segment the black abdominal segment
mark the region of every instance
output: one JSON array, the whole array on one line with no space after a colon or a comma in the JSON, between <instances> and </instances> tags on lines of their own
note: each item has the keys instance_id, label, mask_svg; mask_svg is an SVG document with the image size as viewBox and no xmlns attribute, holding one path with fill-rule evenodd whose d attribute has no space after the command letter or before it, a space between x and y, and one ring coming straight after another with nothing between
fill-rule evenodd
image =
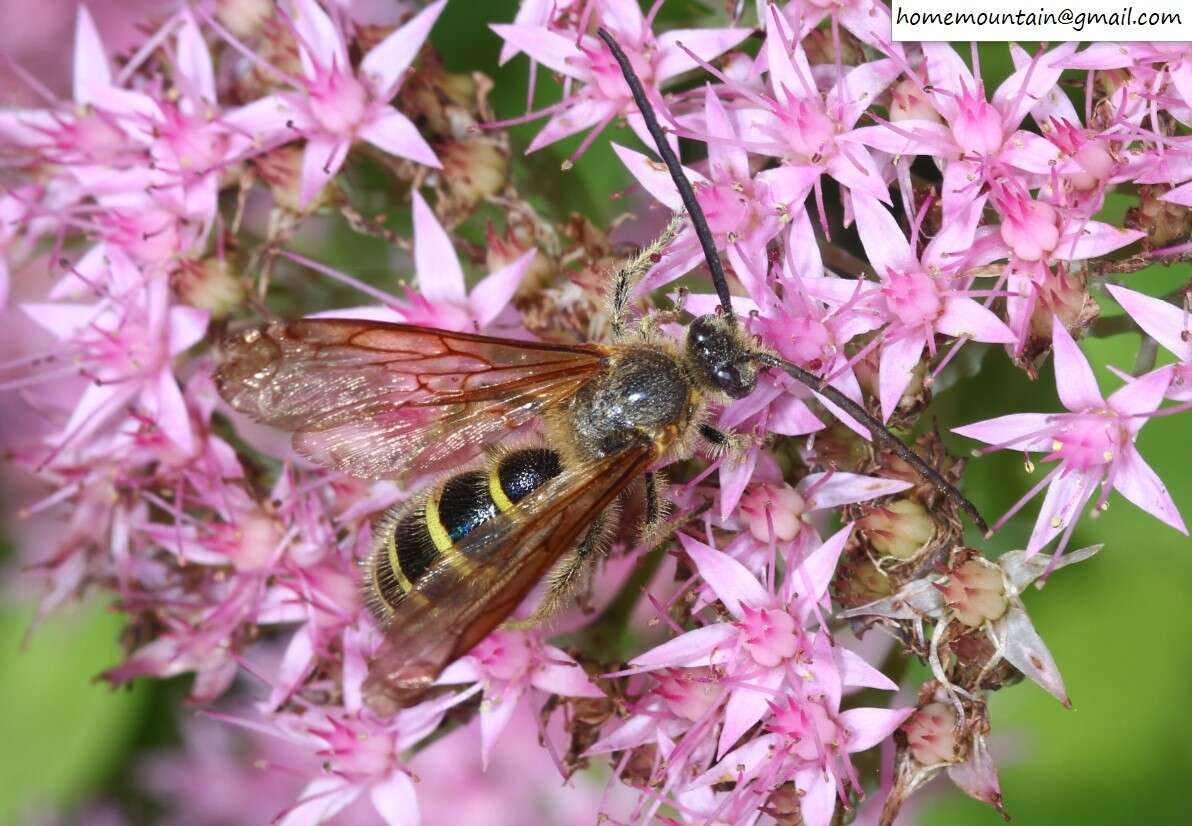
<instances>
[{"instance_id":1,"label":"black abdominal segment","mask_svg":"<svg viewBox=\"0 0 1192 826\"><path fill-rule=\"evenodd\" d=\"M395 545L401 572L409 582L416 582L434 562L437 552L425 526L425 512L420 508L408 514L397 523L395 530Z\"/></svg>"},{"instance_id":2,"label":"black abdominal segment","mask_svg":"<svg viewBox=\"0 0 1192 826\"><path fill-rule=\"evenodd\" d=\"M507 498L512 502L516 502L562 472L559 455L556 451L546 448L532 448L513 452L503 457L499 463L497 471L501 488Z\"/></svg>"},{"instance_id":3,"label":"black abdominal segment","mask_svg":"<svg viewBox=\"0 0 1192 826\"><path fill-rule=\"evenodd\" d=\"M432 567L444 560L462 575L470 574L473 563L456 544L482 524L512 509L515 504L563 472L559 453L549 448L525 448L491 459L485 468L457 474L410 505L398 506L379 519L374 528L374 550L369 562L369 604L379 621L385 623L399 601L410 596L425 599L427 595L418 593L418 583Z\"/></svg>"},{"instance_id":4,"label":"black abdominal segment","mask_svg":"<svg viewBox=\"0 0 1192 826\"><path fill-rule=\"evenodd\" d=\"M481 523L495 516L499 511L488 488L488 475L483 471L473 471L455 476L448 480L442 488L438 502L438 514L441 524L453 542L463 538Z\"/></svg>"}]
</instances>

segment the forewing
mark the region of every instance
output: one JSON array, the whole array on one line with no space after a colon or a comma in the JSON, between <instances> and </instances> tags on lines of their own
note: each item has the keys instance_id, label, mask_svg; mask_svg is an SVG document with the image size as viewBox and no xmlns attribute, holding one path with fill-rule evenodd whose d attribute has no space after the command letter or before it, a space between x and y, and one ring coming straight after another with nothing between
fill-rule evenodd
<instances>
[{"instance_id":1,"label":"forewing","mask_svg":"<svg viewBox=\"0 0 1192 826\"><path fill-rule=\"evenodd\" d=\"M215 376L222 396L236 409L262 422L294 432L294 448L313 461L364 478L394 477L412 468L429 471L450 462L466 461L468 453L566 399L597 370L606 351L597 345L561 345L519 341L398 324L351 319L306 319L288 322L274 322L226 340L224 360Z\"/></svg>"},{"instance_id":2,"label":"forewing","mask_svg":"<svg viewBox=\"0 0 1192 826\"><path fill-rule=\"evenodd\" d=\"M373 661L364 691L374 707L406 706L416 702L448 664L467 653L515 610L538 581L569 550L573 548L591 524L660 455L654 445L633 446L609 457L569 468L505 513L485 523L456 543L456 548L469 564L464 572L443 557L418 581L416 590L396 604L381 651Z\"/></svg>"}]
</instances>

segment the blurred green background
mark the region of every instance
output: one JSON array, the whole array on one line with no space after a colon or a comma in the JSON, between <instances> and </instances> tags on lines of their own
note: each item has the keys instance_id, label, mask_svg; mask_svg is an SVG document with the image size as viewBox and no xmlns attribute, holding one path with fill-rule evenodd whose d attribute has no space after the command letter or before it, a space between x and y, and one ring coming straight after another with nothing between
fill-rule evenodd
<instances>
[{"instance_id":1,"label":"blurred green background","mask_svg":"<svg viewBox=\"0 0 1192 826\"><path fill-rule=\"evenodd\" d=\"M1056 574L1043 592L1026 594L1028 610L1060 666L1076 709L1068 711L1030 682L996 694L991 703L993 738L1007 809L1021 824L1192 824L1192 717L1184 707L1192 682L1192 542L1114 495L1104 516L1081 522L1072 547L1104 541L1106 550L1091 561ZM33 611L27 602L9 597L0 618L0 824L19 823L29 811L71 807L96 795L120 794L129 784L131 760L142 750L172 738L184 685L147 684L116 693L90 679L118 659L119 618L94 601L50 622L23 651L20 643ZM608 139L636 143L626 130L610 130L567 175L557 172L579 141L566 141L527 158L515 154L513 176L537 194L539 207L562 214L576 209L603 225L625 206L609 197L630 182L608 147ZM451 71L483 71L497 80L494 101L499 117L517 116L525 107L525 57L497 70L498 42L486 22L512 20L514 0L487 2L481 17L475 3L450 2L431 38ZM980 379L964 378L938 396L934 409L942 422L956 425L1015 411L1059 410L1050 364L1035 383L1011 367L1000 352L989 351L982 361ZM1186 520L1192 520L1192 450L1188 415L1157 418L1143 429L1139 444L1142 454L1166 482ZM984 513L995 518L1025 490L1029 481L1020 457L1007 452L971 462L965 485ZM938 781L900 823L951 826L1001 823L997 814ZM392 286L383 245L343 238L323 255L378 284ZM1120 384L1105 367L1131 368L1138 345L1137 334L1081 342L1107 391ZM1192 265L1169 269L1153 268L1123 280L1132 288L1160 296L1192 277ZM1022 545L1037 512L1037 502L994 539L997 552ZM989 89L1009 72L1005 46L985 43L980 52ZM671 0L663 6L662 21L699 19L707 10L691 0ZM538 106L556 99L559 90L541 73ZM541 123L515 128L513 137L523 147ZM1129 200L1119 197L1106 210L1118 222ZM965 453L973 444L951 438L952 448ZM1106 316L1118 312L1107 302Z\"/></svg>"}]
</instances>

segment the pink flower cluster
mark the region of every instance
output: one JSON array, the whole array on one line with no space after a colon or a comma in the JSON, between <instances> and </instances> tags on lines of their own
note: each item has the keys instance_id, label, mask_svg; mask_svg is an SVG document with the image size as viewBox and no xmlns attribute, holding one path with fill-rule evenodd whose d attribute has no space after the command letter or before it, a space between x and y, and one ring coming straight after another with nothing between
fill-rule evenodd
<instances>
[{"instance_id":1,"label":"pink flower cluster","mask_svg":"<svg viewBox=\"0 0 1192 826\"><path fill-rule=\"evenodd\" d=\"M560 80L561 100L514 121L546 120L527 152L585 133L567 166L623 120L644 144L613 147L632 179L667 212L683 208L613 58L593 31L605 26L628 55L670 135L706 149L686 170L733 280L735 308L761 343L903 430L931 410L931 391L964 345L994 349L1033 376L1050 351L1063 412L1017 413L952 428L956 434L1052 463L994 530L1044 494L1027 547L991 560L966 543L956 508L828 399L782 375L763 375L754 394L715 411L716 424L739 435L727 451L672 472L668 545L621 542L590 597L598 612L567 614L556 627L500 629L442 674L433 699L388 718L367 709L360 688L382 636L359 599L357 561L369 552L371 519L415 489L347 478L307 464L277 435L236 416L220 401L212 379L218 340L234 321L267 311L361 317L526 338L577 339L606 327L602 282L614 263L602 231L535 208L539 193L509 176L509 138L475 76L447 73L425 42L447 3L219 0L166 7L130 54L109 53L86 6L78 9L69 100L22 73L41 105L0 110L0 311L7 329L0 371L2 446L31 493L18 515L51 522L53 542L24 546L21 561L43 584L42 616L94 588L114 595L129 621L127 657L104 675L112 682L192 674L191 701L244 731L267 768L302 782L278 784L285 826L332 821L417 825L435 775L413 770L458 746L457 722L478 718L479 764L497 761L511 727L534 731L562 774L607 759L621 793L590 801L613 823L826 824L861 800L875 822L892 823L904 799L941 770L969 794L1001 808L984 697L1023 674L1066 703L1063 679L1018 598L1027 585L1096 550L1064 552L1088 505L1103 510L1112 490L1178 532L1188 531L1171 495L1134 445L1145 422L1192 408L1192 324L1187 293L1158 299L1121 283L1130 272L1192 254L1192 47L1179 43L1008 48L1017 71L987 90L975 49L969 62L946 43L892 44L887 6L874 0L751 3L741 19L664 31L636 0L524 0L515 21L493 23L503 62L522 55ZM339 217L355 232L386 239L411 279L403 297L318 261L318 242ZM1115 390L1102 392L1077 341L1098 331L1099 299L1117 304L1149 344ZM638 286L638 308L703 262L694 232L686 222ZM169 799L186 797L185 771L216 778L237 752L209 731L226 757L220 767L204 747L161 761L145 780ZM865 657L921 657L934 679L884 707L856 706L851 692L900 687ZM505 216L482 250L453 233L487 203ZM953 482L964 466L929 432L915 448ZM1108 194L1137 199L1122 227L1103 217ZM409 239L371 215L392 207L413 217ZM360 193L348 171L371 164L385 187ZM716 299L705 288L681 298L690 312L711 312ZM893 649L851 636L874 626L892 635ZM350 289L376 303L337 309ZM873 746L890 756L879 776Z\"/></svg>"}]
</instances>

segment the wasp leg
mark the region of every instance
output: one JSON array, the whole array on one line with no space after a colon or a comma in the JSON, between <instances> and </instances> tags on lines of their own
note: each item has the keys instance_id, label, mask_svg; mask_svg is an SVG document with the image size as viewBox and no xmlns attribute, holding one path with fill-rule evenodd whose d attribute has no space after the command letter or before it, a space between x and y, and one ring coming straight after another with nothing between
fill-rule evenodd
<instances>
[{"instance_id":1,"label":"wasp leg","mask_svg":"<svg viewBox=\"0 0 1192 826\"><path fill-rule=\"evenodd\" d=\"M640 545L647 547L653 547L665 538L666 528L666 521L670 511L670 503L662 497L660 491L664 484L664 480L655 472L649 472L643 475L645 507L643 522L639 530L638 540Z\"/></svg>"},{"instance_id":2,"label":"wasp leg","mask_svg":"<svg viewBox=\"0 0 1192 826\"><path fill-rule=\"evenodd\" d=\"M621 338L625 331L625 317L634 287L658 261L663 251L676 237L683 224L684 216L676 213L671 219L661 235L643 248L635 257L624 263L616 273L610 294L609 320L611 332L615 340Z\"/></svg>"},{"instance_id":3,"label":"wasp leg","mask_svg":"<svg viewBox=\"0 0 1192 826\"><path fill-rule=\"evenodd\" d=\"M546 592L531 616L525 619L506 622L502 627L509 629L521 630L536 627L560 612L588 578L593 558L603 552L609 522L607 510L589 528L583 539L575 549L565 555L548 576Z\"/></svg>"},{"instance_id":4,"label":"wasp leg","mask_svg":"<svg viewBox=\"0 0 1192 826\"><path fill-rule=\"evenodd\" d=\"M668 310L657 310L642 319L643 326L649 324L644 337L654 334L661 325L682 323L684 314L686 310L686 304L689 292L685 286L681 286L677 289L672 309Z\"/></svg>"},{"instance_id":5,"label":"wasp leg","mask_svg":"<svg viewBox=\"0 0 1192 826\"><path fill-rule=\"evenodd\" d=\"M660 516L660 507L658 485L657 479L654 472L648 472L644 474L646 506L645 519L645 523L647 526L657 522Z\"/></svg>"},{"instance_id":6,"label":"wasp leg","mask_svg":"<svg viewBox=\"0 0 1192 826\"><path fill-rule=\"evenodd\" d=\"M698 429L699 434L708 446L708 453L714 458L724 455L740 456L746 453L755 441L747 436L732 431L722 430L706 424L701 424Z\"/></svg>"}]
</instances>

